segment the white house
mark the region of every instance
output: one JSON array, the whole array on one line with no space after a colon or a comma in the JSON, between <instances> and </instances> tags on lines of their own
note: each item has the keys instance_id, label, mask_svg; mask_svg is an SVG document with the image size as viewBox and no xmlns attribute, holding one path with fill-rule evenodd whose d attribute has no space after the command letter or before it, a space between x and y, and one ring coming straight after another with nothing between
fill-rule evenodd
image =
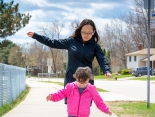
<instances>
[{"instance_id":1,"label":"white house","mask_svg":"<svg viewBox=\"0 0 155 117\"><path fill-rule=\"evenodd\" d=\"M126 54L127 58L127 67L128 69L132 69L136 67L147 66L147 62L148 58L147 56L148 56L147 52L148 54L148 49L146 48L141 50L140 50L130 53ZM155 48L150 48L150 68L151 66L154 70L155 68Z\"/></svg>"}]
</instances>

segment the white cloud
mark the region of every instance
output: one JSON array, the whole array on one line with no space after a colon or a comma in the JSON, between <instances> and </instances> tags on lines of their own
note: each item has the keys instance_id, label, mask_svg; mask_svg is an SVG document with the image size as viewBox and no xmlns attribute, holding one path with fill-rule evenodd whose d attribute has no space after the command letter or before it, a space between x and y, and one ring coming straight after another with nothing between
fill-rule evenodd
<instances>
[{"instance_id":1,"label":"white cloud","mask_svg":"<svg viewBox=\"0 0 155 117\"><path fill-rule=\"evenodd\" d=\"M22 2L26 4L28 3L29 4L33 4L38 6L41 7L49 6L48 2L45 0L23 0Z\"/></svg>"},{"instance_id":2,"label":"white cloud","mask_svg":"<svg viewBox=\"0 0 155 117\"><path fill-rule=\"evenodd\" d=\"M119 5L117 4L103 4L105 3L99 4L95 3L91 3L92 9L105 9L106 12L108 8L109 9L113 9L117 6Z\"/></svg>"},{"instance_id":3,"label":"white cloud","mask_svg":"<svg viewBox=\"0 0 155 117\"><path fill-rule=\"evenodd\" d=\"M130 4L132 3L127 1L129 0L125 0L127 4L118 3L118 1L114 1L114 0L110 2L109 1L105 2L99 1L101 2L92 2L90 1L86 3L85 1L82 2L69 0L65 0L65 2L62 0L56 0L58 1L52 0L16 0L15 2L19 3L19 7L20 5L22 6L20 9L24 8L24 13L30 13L31 16L32 14L32 18L30 20L29 24L25 25L27 26L25 27L20 30L14 35L10 37L8 37L8 39L12 39L12 41L16 42L20 42L20 43L28 41L30 42L33 40L26 36L26 33L29 31L39 32L38 31L37 25L38 26L42 23L48 21L53 21L57 20L64 23L65 25L61 35L62 37L66 37L69 36L70 32L70 30L68 27L71 21L78 20L80 21L86 18L91 19L95 22L97 27L100 28L107 23L110 24L112 19L113 15L120 14L121 9L125 7L126 6L129 10L132 5ZM118 14L117 11L117 10L119 10Z\"/></svg>"},{"instance_id":4,"label":"white cloud","mask_svg":"<svg viewBox=\"0 0 155 117\"><path fill-rule=\"evenodd\" d=\"M43 7L54 7L59 8L70 11L71 9L71 8L65 5L59 3L49 2L45 0L24 0L24 3L28 3L31 4L36 5L42 8Z\"/></svg>"},{"instance_id":5,"label":"white cloud","mask_svg":"<svg viewBox=\"0 0 155 117\"><path fill-rule=\"evenodd\" d=\"M61 13L65 16L64 17L63 19L68 20L74 20L78 19L82 20L80 19L90 18L91 17L92 19L94 12L94 10L92 9L84 9L76 8L74 9L72 10L74 11L67 13L65 12Z\"/></svg>"},{"instance_id":6,"label":"white cloud","mask_svg":"<svg viewBox=\"0 0 155 117\"><path fill-rule=\"evenodd\" d=\"M40 20L37 18L46 18L48 16L45 14L46 13L41 10L35 10L31 11L30 15L33 17L29 20ZM28 13L27 11L26 14Z\"/></svg>"}]
</instances>

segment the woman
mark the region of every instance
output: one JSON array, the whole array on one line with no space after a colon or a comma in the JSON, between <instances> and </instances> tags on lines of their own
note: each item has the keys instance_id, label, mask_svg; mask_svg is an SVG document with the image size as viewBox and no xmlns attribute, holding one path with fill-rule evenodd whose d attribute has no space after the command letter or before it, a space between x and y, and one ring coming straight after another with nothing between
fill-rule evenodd
<instances>
[{"instance_id":1,"label":"woman","mask_svg":"<svg viewBox=\"0 0 155 117\"><path fill-rule=\"evenodd\" d=\"M58 40L52 39L52 40L47 37L39 35L33 32L28 32L27 35L48 46L52 48L63 49L69 50L68 51L68 63L65 77L64 82L65 87L67 83L70 83L75 81L75 79L73 76L73 75L78 67L84 67L89 66L93 71L92 66L92 62L95 56L96 56L98 62L103 72L107 77L111 77L111 72L110 67L108 61L101 48L99 44L96 43L99 41L99 37L97 32L96 27L93 21L89 19L84 19L76 29L73 35L68 38L69 39L62 39ZM89 82L94 85L94 80L90 80Z\"/></svg>"}]
</instances>

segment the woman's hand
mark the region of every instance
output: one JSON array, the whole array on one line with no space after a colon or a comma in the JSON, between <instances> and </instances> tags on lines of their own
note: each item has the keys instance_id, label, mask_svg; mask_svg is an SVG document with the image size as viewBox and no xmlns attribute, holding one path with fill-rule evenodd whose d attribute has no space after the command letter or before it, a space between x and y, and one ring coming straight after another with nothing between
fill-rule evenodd
<instances>
[{"instance_id":1,"label":"woman's hand","mask_svg":"<svg viewBox=\"0 0 155 117\"><path fill-rule=\"evenodd\" d=\"M47 101L51 100L52 96L50 93L46 98Z\"/></svg>"},{"instance_id":2,"label":"woman's hand","mask_svg":"<svg viewBox=\"0 0 155 117\"><path fill-rule=\"evenodd\" d=\"M104 75L107 77L111 78L112 76L112 74L108 72Z\"/></svg>"},{"instance_id":3,"label":"woman's hand","mask_svg":"<svg viewBox=\"0 0 155 117\"><path fill-rule=\"evenodd\" d=\"M26 34L30 37L33 37L34 33L35 32L29 32Z\"/></svg>"}]
</instances>

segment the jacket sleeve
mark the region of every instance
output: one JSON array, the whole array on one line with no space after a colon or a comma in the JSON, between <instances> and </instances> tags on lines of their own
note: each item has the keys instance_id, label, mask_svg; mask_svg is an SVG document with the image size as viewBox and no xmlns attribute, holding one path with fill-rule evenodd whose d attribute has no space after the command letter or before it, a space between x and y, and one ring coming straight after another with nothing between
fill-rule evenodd
<instances>
[{"instance_id":1,"label":"jacket sleeve","mask_svg":"<svg viewBox=\"0 0 155 117\"><path fill-rule=\"evenodd\" d=\"M104 74L108 72L111 73L111 71L109 63L107 59L107 58L103 52L101 48L97 43L95 46L95 55L100 66Z\"/></svg>"},{"instance_id":2,"label":"jacket sleeve","mask_svg":"<svg viewBox=\"0 0 155 117\"><path fill-rule=\"evenodd\" d=\"M69 39L62 39L58 40L54 39L51 40L51 39L45 36L39 35L35 33L34 34L32 38L36 39L37 41L52 48L63 49L68 49L69 43L68 44Z\"/></svg>"},{"instance_id":3,"label":"jacket sleeve","mask_svg":"<svg viewBox=\"0 0 155 117\"><path fill-rule=\"evenodd\" d=\"M91 93L92 93L93 100L98 109L100 109L102 112L107 113L109 112L109 108L108 107L104 102L102 98L98 92L96 88L96 86L92 85Z\"/></svg>"},{"instance_id":4,"label":"jacket sleeve","mask_svg":"<svg viewBox=\"0 0 155 117\"><path fill-rule=\"evenodd\" d=\"M67 84L64 89L59 90L58 92L50 94L52 95L51 101L56 102L61 100L68 96L69 85Z\"/></svg>"}]
</instances>

